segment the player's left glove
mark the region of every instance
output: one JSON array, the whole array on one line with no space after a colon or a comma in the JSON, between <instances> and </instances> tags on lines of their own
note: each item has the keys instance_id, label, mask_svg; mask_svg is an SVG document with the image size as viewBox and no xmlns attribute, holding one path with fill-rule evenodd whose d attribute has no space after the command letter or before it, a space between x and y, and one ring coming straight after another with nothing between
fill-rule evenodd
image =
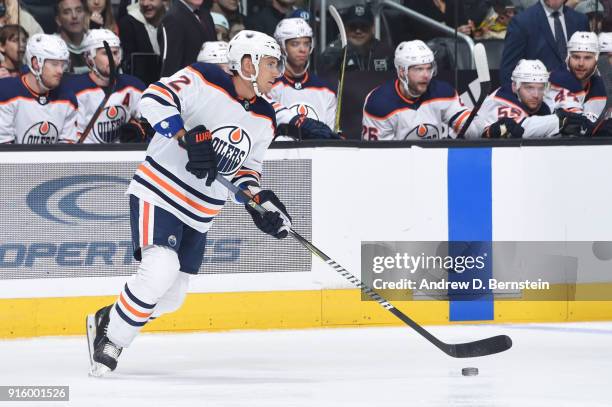
<instances>
[{"instance_id":1,"label":"player's left glove","mask_svg":"<svg viewBox=\"0 0 612 407\"><path fill-rule=\"evenodd\" d=\"M593 124L589 118L582 114L571 112L561 109L555 111L555 113L559 118L559 133L563 136L592 137Z\"/></svg>"},{"instance_id":2,"label":"player's left glove","mask_svg":"<svg viewBox=\"0 0 612 407\"><path fill-rule=\"evenodd\" d=\"M217 175L217 158L212 143L212 136L209 130L203 125L198 125L185 133L183 137L179 139L179 144L187 150L188 160L185 169L200 179L206 178L205 184L210 187Z\"/></svg>"},{"instance_id":3,"label":"player's left glove","mask_svg":"<svg viewBox=\"0 0 612 407\"><path fill-rule=\"evenodd\" d=\"M482 138L522 138L524 131L523 127L510 118L502 118L488 127L483 134Z\"/></svg>"},{"instance_id":4,"label":"player's left glove","mask_svg":"<svg viewBox=\"0 0 612 407\"><path fill-rule=\"evenodd\" d=\"M306 140L311 139L340 139L341 137L330 129L325 123L307 117L302 115L296 115L290 120L289 124L298 128L301 134L301 138Z\"/></svg>"},{"instance_id":5,"label":"player's left glove","mask_svg":"<svg viewBox=\"0 0 612 407\"><path fill-rule=\"evenodd\" d=\"M119 141L122 143L142 143L150 141L155 132L153 129L145 119L135 119L133 118L119 128Z\"/></svg>"},{"instance_id":6,"label":"player's left glove","mask_svg":"<svg viewBox=\"0 0 612 407\"><path fill-rule=\"evenodd\" d=\"M285 206L271 190L263 190L254 186L247 187L252 194L252 199L268 211L263 215L258 212L247 204L245 207L250 214L256 226L263 232L279 239L287 237L289 229L291 226L291 218Z\"/></svg>"}]
</instances>

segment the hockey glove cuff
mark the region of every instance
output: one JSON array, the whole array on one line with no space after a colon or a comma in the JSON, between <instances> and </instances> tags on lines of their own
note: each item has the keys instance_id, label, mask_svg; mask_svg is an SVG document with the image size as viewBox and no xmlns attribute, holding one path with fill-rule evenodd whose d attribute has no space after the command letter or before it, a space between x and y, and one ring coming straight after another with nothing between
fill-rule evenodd
<instances>
[{"instance_id":1,"label":"hockey glove cuff","mask_svg":"<svg viewBox=\"0 0 612 407\"><path fill-rule=\"evenodd\" d=\"M203 125L199 125L190 130L179 140L179 144L187 150L188 162L185 169L200 179L206 178L205 184L210 187L217 175L217 158L212 143L212 137L210 132Z\"/></svg>"}]
</instances>

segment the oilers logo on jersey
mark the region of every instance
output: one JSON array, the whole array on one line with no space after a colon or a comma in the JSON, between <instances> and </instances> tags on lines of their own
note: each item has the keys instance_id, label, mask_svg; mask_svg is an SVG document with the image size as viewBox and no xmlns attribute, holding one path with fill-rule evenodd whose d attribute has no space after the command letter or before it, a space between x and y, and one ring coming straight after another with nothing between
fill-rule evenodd
<instances>
[{"instance_id":1,"label":"oilers logo on jersey","mask_svg":"<svg viewBox=\"0 0 612 407\"><path fill-rule=\"evenodd\" d=\"M314 107L308 104L299 103L290 106L289 109L292 112L294 116L297 115L305 116L312 119L320 121L321 120Z\"/></svg>"},{"instance_id":2,"label":"oilers logo on jersey","mask_svg":"<svg viewBox=\"0 0 612 407\"><path fill-rule=\"evenodd\" d=\"M223 175L232 175L238 171L242 166L248 155L251 149L251 140L248 134L242 129L236 126L224 126L216 129L212 132L213 140L212 142L217 156L218 168L218 172Z\"/></svg>"},{"instance_id":3,"label":"oilers logo on jersey","mask_svg":"<svg viewBox=\"0 0 612 407\"><path fill-rule=\"evenodd\" d=\"M26 130L23 139L23 144L52 144L57 142L59 137L59 132L56 126L52 122L46 121L42 121L36 123Z\"/></svg>"},{"instance_id":4,"label":"oilers logo on jersey","mask_svg":"<svg viewBox=\"0 0 612 407\"><path fill-rule=\"evenodd\" d=\"M103 112L97 120L93 130L94 137L101 143L111 143L115 141L119 134L119 128L129 120L129 115L125 108L121 105L113 105L105 108Z\"/></svg>"},{"instance_id":5,"label":"oilers logo on jersey","mask_svg":"<svg viewBox=\"0 0 612 407\"><path fill-rule=\"evenodd\" d=\"M436 139L440 138L439 130L437 126L432 124L426 123L424 124L420 124L408 132L404 138L405 139L412 139L416 138L421 139Z\"/></svg>"}]
</instances>

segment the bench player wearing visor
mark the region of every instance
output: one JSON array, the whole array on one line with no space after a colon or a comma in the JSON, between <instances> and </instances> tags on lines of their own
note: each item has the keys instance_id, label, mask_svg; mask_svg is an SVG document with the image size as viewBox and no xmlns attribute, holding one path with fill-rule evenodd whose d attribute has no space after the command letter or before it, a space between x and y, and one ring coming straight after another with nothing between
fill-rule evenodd
<instances>
[{"instance_id":1,"label":"bench player wearing visor","mask_svg":"<svg viewBox=\"0 0 612 407\"><path fill-rule=\"evenodd\" d=\"M152 130L146 123L140 120L139 103L143 92L146 87L141 80L133 76L125 74L116 74L116 80L111 90L111 94L91 130L83 141L85 143L112 143L122 141L144 142L148 137L152 136ZM105 96L105 90L110 84L111 75L109 60L103 44L107 41L116 66L120 66L122 54L120 38L108 29L92 29L86 35L83 42L85 58L91 72L71 76L67 84L76 95L79 104L77 126L77 141Z\"/></svg>"},{"instance_id":2,"label":"bench player wearing visor","mask_svg":"<svg viewBox=\"0 0 612 407\"><path fill-rule=\"evenodd\" d=\"M431 139L442 138L447 126L451 129L450 135L456 134L471 112L463 105L456 91L450 84L433 78L436 73L436 65L433 52L425 43L419 40L400 43L396 49L394 61L397 73L397 78L377 87L367 95L363 109L362 136L363 140L386 140Z\"/></svg>"},{"instance_id":3,"label":"bench player wearing visor","mask_svg":"<svg viewBox=\"0 0 612 407\"><path fill-rule=\"evenodd\" d=\"M567 44L568 56L566 62L567 68L553 71L550 76L550 87L544 100L553 111L559 109L585 114L594 122L602 112L606 102L606 93L603 81L597 70L597 63L599 56L599 41L597 35L591 32L575 32Z\"/></svg>"},{"instance_id":4,"label":"bench player wearing visor","mask_svg":"<svg viewBox=\"0 0 612 407\"><path fill-rule=\"evenodd\" d=\"M129 186L132 237L135 257L140 263L137 273L124 287L115 303L87 317L88 338L93 375L101 375L115 369L122 348L129 346L147 321L180 308L186 295L190 275L198 273L203 259L207 231L228 197L228 191L222 184L214 181L217 176L225 177L239 187L246 190L269 211L263 217L247 206L256 226L264 232L278 238L286 238L291 221L285 207L273 192L259 187L264 155L274 136L276 124L273 107L260 95L270 90L273 83L282 73L281 49L274 39L262 33L244 30L230 40L228 56L231 76L213 64L196 63L150 85L144 94L140 106L142 114L153 126L156 132L147 150L145 161L139 166Z\"/></svg>"},{"instance_id":5,"label":"bench player wearing visor","mask_svg":"<svg viewBox=\"0 0 612 407\"><path fill-rule=\"evenodd\" d=\"M278 133L300 139L340 139L339 135L333 131L335 120L337 100L335 91L324 81L317 76L308 71L310 56L314 50L313 31L307 22L300 18L286 18L279 22L274 33L274 37L281 46L286 63L286 70L284 76L277 80L269 94L276 112L279 128Z\"/></svg>"},{"instance_id":6,"label":"bench player wearing visor","mask_svg":"<svg viewBox=\"0 0 612 407\"><path fill-rule=\"evenodd\" d=\"M543 63L538 60L520 60L511 75L511 87L502 86L486 98L472 127L476 129L478 134L485 138L539 138L559 136L589 136L592 129L592 123L587 117L581 114L559 109L552 113L548 105L543 101L549 86L549 74ZM474 137L474 132L469 135Z\"/></svg>"},{"instance_id":7,"label":"bench player wearing visor","mask_svg":"<svg viewBox=\"0 0 612 407\"><path fill-rule=\"evenodd\" d=\"M69 51L64 41L57 36L42 34L35 34L28 40L25 56L29 71L22 76L3 79L0 88L0 143L35 144L51 144L61 142L71 142L75 139L76 131L74 124L77 116L77 101L73 93L62 85L62 79L69 62Z\"/></svg>"}]
</instances>

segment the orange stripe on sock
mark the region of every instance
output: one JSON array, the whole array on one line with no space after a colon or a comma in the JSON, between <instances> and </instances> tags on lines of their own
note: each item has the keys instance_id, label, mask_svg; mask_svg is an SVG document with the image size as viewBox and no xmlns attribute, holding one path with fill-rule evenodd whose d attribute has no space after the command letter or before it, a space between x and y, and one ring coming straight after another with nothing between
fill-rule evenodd
<instances>
[{"instance_id":1,"label":"orange stripe on sock","mask_svg":"<svg viewBox=\"0 0 612 407\"><path fill-rule=\"evenodd\" d=\"M119 299L122 305L130 312L134 315L140 318L147 318L152 314L150 313L143 313L135 309L127 303L123 296L122 292Z\"/></svg>"}]
</instances>

